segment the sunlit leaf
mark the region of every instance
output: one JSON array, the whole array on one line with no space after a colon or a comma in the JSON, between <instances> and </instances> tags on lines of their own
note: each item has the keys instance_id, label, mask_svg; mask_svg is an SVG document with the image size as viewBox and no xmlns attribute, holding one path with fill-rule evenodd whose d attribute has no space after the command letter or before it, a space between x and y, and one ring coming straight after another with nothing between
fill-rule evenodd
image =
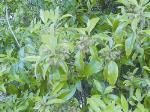
<instances>
[{"instance_id":1,"label":"sunlit leaf","mask_svg":"<svg viewBox=\"0 0 150 112\"><path fill-rule=\"evenodd\" d=\"M108 70L108 74L107 79L110 84L113 85L116 83L118 76L118 64L117 66L116 62L112 61L110 61L108 65L108 69L106 70Z\"/></svg>"},{"instance_id":2,"label":"sunlit leaf","mask_svg":"<svg viewBox=\"0 0 150 112\"><path fill-rule=\"evenodd\" d=\"M150 68L146 66L143 66L144 69L150 72Z\"/></svg>"},{"instance_id":3,"label":"sunlit leaf","mask_svg":"<svg viewBox=\"0 0 150 112\"><path fill-rule=\"evenodd\" d=\"M47 10L45 11L41 9L40 12L40 17L42 21L46 24L49 18L49 11Z\"/></svg>"},{"instance_id":4,"label":"sunlit leaf","mask_svg":"<svg viewBox=\"0 0 150 112\"><path fill-rule=\"evenodd\" d=\"M124 112L128 112L128 103L125 97L123 96L125 95L121 95L121 104L124 111Z\"/></svg>"},{"instance_id":5,"label":"sunlit leaf","mask_svg":"<svg viewBox=\"0 0 150 112\"><path fill-rule=\"evenodd\" d=\"M134 18L131 24L132 29L135 33L136 32L138 25L138 24L140 20L141 19L137 17L135 18Z\"/></svg>"},{"instance_id":6,"label":"sunlit leaf","mask_svg":"<svg viewBox=\"0 0 150 112\"><path fill-rule=\"evenodd\" d=\"M114 87L110 86L109 86L104 90L104 94L108 94L112 92Z\"/></svg>"},{"instance_id":7,"label":"sunlit leaf","mask_svg":"<svg viewBox=\"0 0 150 112\"><path fill-rule=\"evenodd\" d=\"M58 19L61 20L68 17L74 17L70 14L66 14L64 15L60 18Z\"/></svg>"},{"instance_id":8,"label":"sunlit leaf","mask_svg":"<svg viewBox=\"0 0 150 112\"><path fill-rule=\"evenodd\" d=\"M25 59L25 61L34 62L38 61L40 58L40 56L27 56L23 59Z\"/></svg>"},{"instance_id":9,"label":"sunlit leaf","mask_svg":"<svg viewBox=\"0 0 150 112\"><path fill-rule=\"evenodd\" d=\"M64 103L64 100L60 99L52 99L48 100L47 104L49 105L54 104Z\"/></svg>"},{"instance_id":10,"label":"sunlit leaf","mask_svg":"<svg viewBox=\"0 0 150 112\"><path fill-rule=\"evenodd\" d=\"M91 61L91 62L85 65L85 67L84 71L85 75L88 75L86 76L91 75L97 73L101 70L102 70L102 64L100 62L96 61Z\"/></svg>"},{"instance_id":11,"label":"sunlit leaf","mask_svg":"<svg viewBox=\"0 0 150 112\"><path fill-rule=\"evenodd\" d=\"M52 94L56 95L57 93L58 92L62 89L65 83L63 82L59 82L53 85L53 87Z\"/></svg>"},{"instance_id":12,"label":"sunlit leaf","mask_svg":"<svg viewBox=\"0 0 150 112\"><path fill-rule=\"evenodd\" d=\"M134 35L133 33L132 35L128 37L125 41L125 46L126 56L129 57L132 52L132 50L133 50L136 37L135 33Z\"/></svg>"},{"instance_id":13,"label":"sunlit leaf","mask_svg":"<svg viewBox=\"0 0 150 112\"><path fill-rule=\"evenodd\" d=\"M102 85L101 85L99 81L95 80L94 79L94 83L95 85L97 90L102 93L103 91Z\"/></svg>"},{"instance_id":14,"label":"sunlit leaf","mask_svg":"<svg viewBox=\"0 0 150 112\"><path fill-rule=\"evenodd\" d=\"M93 18L88 21L86 30L88 33L89 35L90 33L94 28L95 27L99 20L99 18Z\"/></svg>"},{"instance_id":15,"label":"sunlit leaf","mask_svg":"<svg viewBox=\"0 0 150 112\"><path fill-rule=\"evenodd\" d=\"M75 65L77 70L82 71L84 70L84 65L85 67L83 59L83 57L84 59L82 51L78 51L75 57Z\"/></svg>"}]
</instances>

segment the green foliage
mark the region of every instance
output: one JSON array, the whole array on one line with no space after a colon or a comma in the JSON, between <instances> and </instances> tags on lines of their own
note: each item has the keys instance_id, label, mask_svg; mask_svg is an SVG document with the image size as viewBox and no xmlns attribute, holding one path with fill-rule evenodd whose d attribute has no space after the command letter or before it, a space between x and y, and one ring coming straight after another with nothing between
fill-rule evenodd
<instances>
[{"instance_id":1,"label":"green foliage","mask_svg":"<svg viewBox=\"0 0 150 112\"><path fill-rule=\"evenodd\" d=\"M149 79L150 71L150 4L149 0L75 0L6 0L2 0L0 4L0 111L3 112L83 112L150 112L150 77Z\"/></svg>"}]
</instances>

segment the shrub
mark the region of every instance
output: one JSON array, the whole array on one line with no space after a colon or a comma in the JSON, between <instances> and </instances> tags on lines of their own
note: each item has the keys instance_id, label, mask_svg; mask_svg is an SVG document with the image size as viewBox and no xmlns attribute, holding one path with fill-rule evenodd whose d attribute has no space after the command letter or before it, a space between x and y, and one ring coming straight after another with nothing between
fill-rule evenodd
<instances>
[{"instance_id":1,"label":"shrub","mask_svg":"<svg viewBox=\"0 0 150 112\"><path fill-rule=\"evenodd\" d=\"M19 0L8 0L0 2L0 25L1 23L0 30L0 111L24 112L71 112L69 111L77 112L81 111L86 112L149 112L150 96L149 92L150 84L150 59L150 30L149 21L150 17L149 6L150 5L149 0L120 0L116 1L108 0L101 1L97 0L44 0L46 1L38 0L21 1Z\"/></svg>"}]
</instances>

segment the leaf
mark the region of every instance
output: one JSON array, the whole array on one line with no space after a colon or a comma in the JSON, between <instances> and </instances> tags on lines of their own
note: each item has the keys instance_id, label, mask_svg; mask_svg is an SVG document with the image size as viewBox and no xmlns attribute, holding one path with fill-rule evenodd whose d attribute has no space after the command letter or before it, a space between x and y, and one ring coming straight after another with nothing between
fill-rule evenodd
<instances>
[{"instance_id":1,"label":"leaf","mask_svg":"<svg viewBox=\"0 0 150 112\"><path fill-rule=\"evenodd\" d=\"M107 18L106 19L107 21L110 26L113 26L112 22Z\"/></svg>"},{"instance_id":2,"label":"leaf","mask_svg":"<svg viewBox=\"0 0 150 112\"><path fill-rule=\"evenodd\" d=\"M66 63L67 62L61 61L59 63L60 68L59 66L61 72L62 71L64 72L62 73L68 74L68 67Z\"/></svg>"},{"instance_id":3,"label":"leaf","mask_svg":"<svg viewBox=\"0 0 150 112\"><path fill-rule=\"evenodd\" d=\"M90 33L94 28L98 22L99 20L98 16L97 18L92 18L92 19L88 21L86 30L90 36Z\"/></svg>"},{"instance_id":4,"label":"leaf","mask_svg":"<svg viewBox=\"0 0 150 112\"><path fill-rule=\"evenodd\" d=\"M93 38L97 38L102 40L103 41L109 41L110 39L110 38L107 34L103 33L98 33L100 34L96 34L91 37Z\"/></svg>"},{"instance_id":5,"label":"leaf","mask_svg":"<svg viewBox=\"0 0 150 112\"><path fill-rule=\"evenodd\" d=\"M64 103L64 100L60 99L52 99L48 100L47 104L49 105L53 104Z\"/></svg>"},{"instance_id":6,"label":"leaf","mask_svg":"<svg viewBox=\"0 0 150 112\"><path fill-rule=\"evenodd\" d=\"M42 21L46 24L49 18L49 11L48 10L44 11L45 10L40 9L40 17Z\"/></svg>"},{"instance_id":7,"label":"leaf","mask_svg":"<svg viewBox=\"0 0 150 112\"><path fill-rule=\"evenodd\" d=\"M105 65L104 69L103 70L103 76L105 80L107 80L108 74L108 65Z\"/></svg>"},{"instance_id":8,"label":"leaf","mask_svg":"<svg viewBox=\"0 0 150 112\"><path fill-rule=\"evenodd\" d=\"M143 30L142 32L147 34L150 35L150 29L146 29L148 30Z\"/></svg>"},{"instance_id":9,"label":"leaf","mask_svg":"<svg viewBox=\"0 0 150 112\"><path fill-rule=\"evenodd\" d=\"M136 89L135 95L138 101L141 101L142 100L141 91L140 89Z\"/></svg>"},{"instance_id":10,"label":"leaf","mask_svg":"<svg viewBox=\"0 0 150 112\"><path fill-rule=\"evenodd\" d=\"M114 61L110 61L108 65L108 72L107 81L112 85L114 85L116 83L118 76L118 66Z\"/></svg>"},{"instance_id":11,"label":"leaf","mask_svg":"<svg viewBox=\"0 0 150 112\"><path fill-rule=\"evenodd\" d=\"M1 83L0 87L0 91L5 92L6 94L6 89L3 83L2 85Z\"/></svg>"},{"instance_id":12,"label":"leaf","mask_svg":"<svg viewBox=\"0 0 150 112\"><path fill-rule=\"evenodd\" d=\"M136 32L138 24L140 20L141 19L137 17L135 18L134 18L131 24L132 29L135 33Z\"/></svg>"},{"instance_id":13,"label":"leaf","mask_svg":"<svg viewBox=\"0 0 150 112\"><path fill-rule=\"evenodd\" d=\"M50 39L50 35L48 34L41 34L41 42L43 42L43 43L48 45L50 40L48 39Z\"/></svg>"},{"instance_id":14,"label":"leaf","mask_svg":"<svg viewBox=\"0 0 150 112\"><path fill-rule=\"evenodd\" d=\"M109 86L105 89L104 94L108 94L112 92L114 87L110 86Z\"/></svg>"},{"instance_id":15,"label":"leaf","mask_svg":"<svg viewBox=\"0 0 150 112\"><path fill-rule=\"evenodd\" d=\"M97 103L97 106L98 104L101 109L105 109L106 107L106 103L105 105L104 101L102 101L98 95L94 95L90 98L96 103Z\"/></svg>"},{"instance_id":16,"label":"leaf","mask_svg":"<svg viewBox=\"0 0 150 112\"><path fill-rule=\"evenodd\" d=\"M81 80L80 80L78 81L77 81L75 85L76 85L76 89L81 92L82 91L82 87Z\"/></svg>"},{"instance_id":17,"label":"leaf","mask_svg":"<svg viewBox=\"0 0 150 112\"><path fill-rule=\"evenodd\" d=\"M42 74L44 81L45 79L45 77L47 72L50 65L48 63L44 65L43 64Z\"/></svg>"},{"instance_id":18,"label":"leaf","mask_svg":"<svg viewBox=\"0 0 150 112\"><path fill-rule=\"evenodd\" d=\"M96 46L91 46L90 49L91 56L91 60L98 59L98 52Z\"/></svg>"},{"instance_id":19,"label":"leaf","mask_svg":"<svg viewBox=\"0 0 150 112\"><path fill-rule=\"evenodd\" d=\"M128 25L128 22L122 22L124 23L120 23L117 28L115 32L117 34L118 34L122 33L124 28Z\"/></svg>"},{"instance_id":20,"label":"leaf","mask_svg":"<svg viewBox=\"0 0 150 112\"><path fill-rule=\"evenodd\" d=\"M75 30L81 34L85 35L86 33L85 34L86 28L74 28L74 30Z\"/></svg>"},{"instance_id":21,"label":"leaf","mask_svg":"<svg viewBox=\"0 0 150 112\"><path fill-rule=\"evenodd\" d=\"M148 112L150 111L146 108L145 108L143 104L139 103L138 102L137 107L134 111L135 112Z\"/></svg>"},{"instance_id":22,"label":"leaf","mask_svg":"<svg viewBox=\"0 0 150 112\"><path fill-rule=\"evenodd\" d=\"M133 5L139 6L138 5L138 4L137 0L127 0Z\"/></svg>"},{"instance_id":23,"label":"leaf","mask_svg":"<svg viewBox=\"0 0 150 112\"><path fill-rule=\"evenodd\" d=\"M140 0L140 4L142 5L146 5L149 1L150 0Z\"/></svg>"},{"instance_id":24,"label":"leaf","mask_svg":"<svg viewBox=\"0 0 150 112\"><path fill-rule=\"evenodd\" d=\"M54 85L52 90L52 94L54 95L58 94L56 93L59 92L63 87L65 83L63 82L59 82L55 84Z\"/></svg>"},{"instance_id":25,"label":"leaf","mask_svg":"<svg viewBox=\"0 0 150 112\"><path fill-rule=\"evenodd\" d=\"M68 17L74 17L70 14L66 14L64 15L60 18L58 19L61 20Z\"/></svg>"},{"instance_id":26,"label":"leaf","mask_svg":"<svg viewBox=\"0 0 150 112\"><path fill-rule=\"evenodd\" d=\"M125 40L125 46L126 56L129 57L132 52L134 45L136 37L135 34L133 34Z\"/></svg>"},{"instance_id":27,"label":"leaf","mask_svg":"<svg viewBox=\"0 0 150 112\"><path fill-rule=\"evenodd\" d=\"M50 25L49 29L50 33L43 33L42 31L41 36L41 41L42 41L44 46L45 46L49 49L50 49L53 55L55 52L56 46L57 48L57 37L55 35L54 27L54 23Z\"/></svg>"},{"instance_id":28,"label":"leaf","mask_svg":"<svg viewBox=\"0 0 150 112\"><path fill-rule=\"evenodd\" d=\"M102 86L99 81L95 80L94 79L94 83L95 85L97 90L101 93L103 92L103 90Z\"/></svg>"},{"instance_id":29,"label":"leaf","mask_svg":"<svg viewBox=\"0 0 150 112\"><path fill-rule=\"evenodd\" d=\"M94 98L94 96L92 96L92 97L87 99L87 104L89 104L91 109L95 111L93 112L101 112L100 108L98 107L100 106L98 102L94 100L98 100L98 98Z\"/></svg>"},{"instance_id":30,"label":"leaf","mask_svg":"<svg viewBox=\"0 0 150 112\"><path fill-rule=\"evenodd\" d=\"M2 70L1 72L0 70L0 77L4 75Z\"/></svg>"},{"instance_id":31,"label":"leaf","mask_svg":"<svg viewBox=\"0 0 150 112\"><path fill-rule=\"evenodd\" d=\"M102 112L100 111L104 109L107 108L106 103L105 105L104 101L101 100L99 95L92 95L91 97L87 99L87 103L89 104L91 109L95 111L93 112Z\"/></svg>"},{"instance_id":32,"label":"leaf","mask_svg":"<svg viewBox=\"0 0 150 112\"><path fill-rule=\"evenodd\" d=\"M58 5L55 9L55 13L54 20L52 21L56 22L58 19L60 14L59 13L59 9Z\"/></svg>"},{"instance_id":33,"label":"leaf","mask_svg":"<svg viewBox=\"0 0 150 112\"><path fill-rule=\"evenodd\" d=\"M121 95L121 104L124 112L128 112L128 103L125 97L123 96L125 95Z\"/></svg>"},{"instance_id":34,"label":"leaf","mask_svg":"<svg viewBox=\"0 0 150 112\"><path fill-rule=\"evenodd\" d=\"M127 0L117 0L117 2L124 4L126 7L128 4Z\"/></svg>"},{"instance_id":35,"label":"leaf","mask_svg":"<svg viewBox=\"0 0 150 112\"><path fill-rule=\"evenodd\" d=\"M112 28L112 30L114 33L119 25L119 20L115 19L117 20L114 20Z\"/></svg>"},{"instance_id":36,"label":"leaf","mask_svg":"<svg viewBox=\"0 0 150 112\"><path fill-rule=\"evenodd\" d=\"M84 70L84 66L83 55L82 51L78 51L76 55L75 56L75 66L78 71L82 72Z\"/></svg>"},{"instance_id":37,"label":"leaf","mask_svg":"<svg viewBox=\"0 0 150 112\"><path fill-rule=\"evenodd\" d=\"M84 74L87 76L92 75L96 73L97 73L102 70L102 64L100 62L96 61L92 61L87 64L85 64Z\"/></svg>"},{"instance_id":38,"label":"leaf","mask_svg":"<svg viewBox=\"0 0 150 112\"><path fill-rule=\"evenodd\" d=\"M53 55L55 52L55 50L57 46L57 37L55 36L55 32L54 28L55 30L54 25L56 24L51 24L50 29L51 33L50 34L49 42L49 46L52 52Z\"/></svg>"},{"instance_id":39,"label":"leaf","mask_svg":"<svg viewBox=\"0 0 150 112\"><path fill-rule=\"evenodd\" d=\"M71 86L71 87L67 89L63 89L61 92L61 94L57 97L60 99L62 99L66 101L72 98L74 95L76 91L76 86Z\"/></svg>"},{"instance_id":40,"label":"leaf","mask_svg":"<svg viewBox=\"0 0 150 112\"><path fill-rule=\"evenodd\" d=\"M143 66L144 69L150 72L150 68L146 66Z\"/></svg>"},{"instance_id":41,"label":"leaf","mask_svg":"<svg viewBox=\"0 0 150 112\"><path fill-rule=\"evenodd\" d=\"M12 0L5 0L8 2L12 2Z\"/></svg>"},{"instance_id":42,"label":"leaf","mask_svg":"<svg viewBox=\"0 0 150 112\"><path fill-rule=\"evenodd\" d=\"M96 0L90 0L92 5L95 5L97 3Z\"/></svg>"},{"instance_id":43,"label":"leaf","mask_svg":"<svg viewBox=\"0 0 150 112\"><path fill-rule=\"evenodd\" d=\"M74 88L71 88L69 93L65 96L66 101L67 100L71 99L74 95L76 91L76 87L72 87Z\"/></svg>"},{"instance_id":44,"label":"leaf","mask_svg":"<svg viewBox=\"0 0 150 112\"><path fill-rule=\"evenodd\" d=\"M144 12L144 17L150 18L150 12Z\"/></svg>"},{"instance_id":45,"label":"leaf","mask_svg":"<svg viewBox=\"0 0 150 112\"><path fill-rule=\"evenodd\" d=\"M40 56L26 56L24 59L25 61L34 62L38 61L40 58Z\"/></svg>"}]
</instances>

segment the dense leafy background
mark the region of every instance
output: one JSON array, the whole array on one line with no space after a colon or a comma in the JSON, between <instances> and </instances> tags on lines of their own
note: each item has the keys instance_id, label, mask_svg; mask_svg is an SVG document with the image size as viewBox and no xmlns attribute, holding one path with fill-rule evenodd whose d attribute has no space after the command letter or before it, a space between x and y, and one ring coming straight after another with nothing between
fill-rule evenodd
<instances>
[{"instance_id":1,"label":"dense leafy background","mask_svg":"<svg viewBox=\"0 0 150 112\"><path fill-rule=\"evenodd\" d=\"M150 4L149 0L78 0L1 0L0 3L0 111L3 112L150 112L150 45Z\"/></svg>"}]
</instances>

